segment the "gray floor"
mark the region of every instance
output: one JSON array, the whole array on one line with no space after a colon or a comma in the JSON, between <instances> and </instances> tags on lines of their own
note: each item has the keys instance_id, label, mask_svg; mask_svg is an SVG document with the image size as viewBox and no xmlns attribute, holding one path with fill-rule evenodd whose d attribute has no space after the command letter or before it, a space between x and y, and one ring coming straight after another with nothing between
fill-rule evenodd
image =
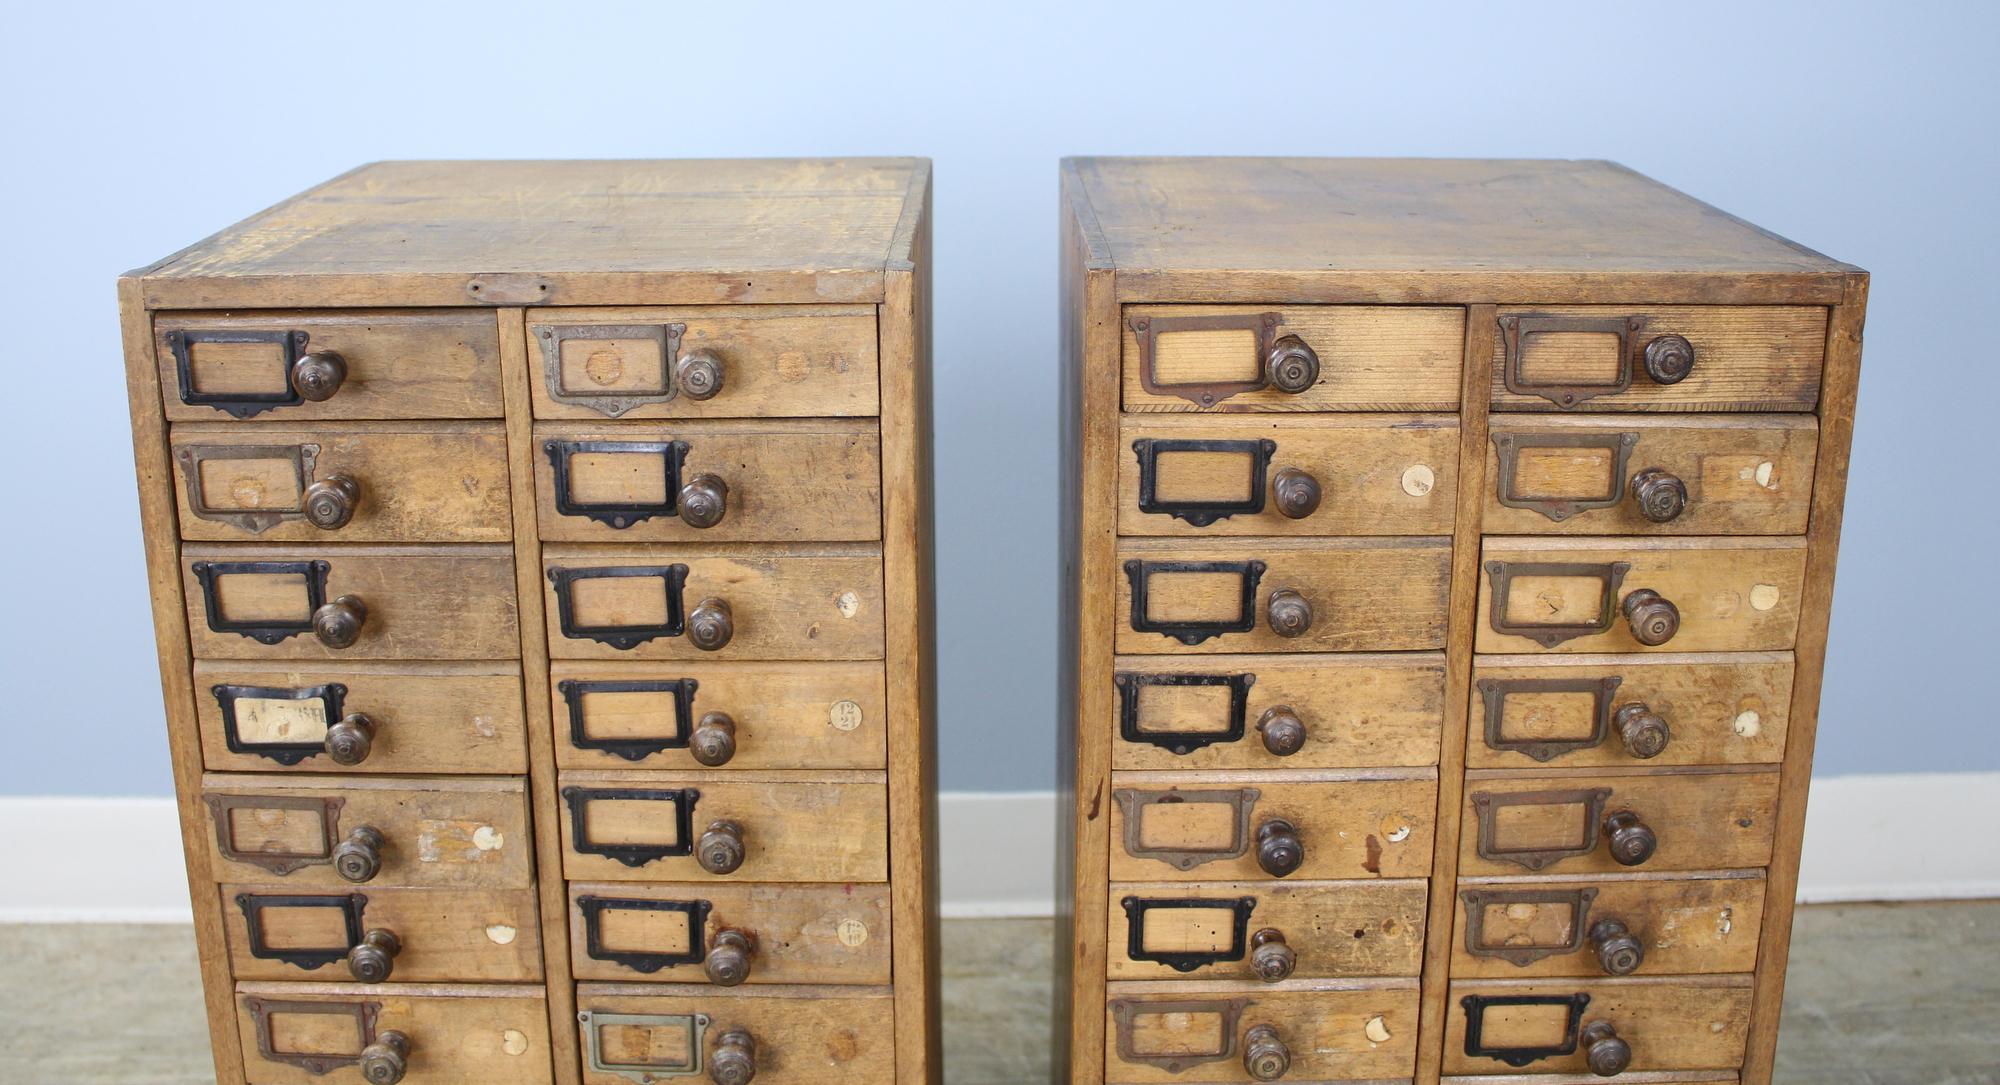
<instances>
[{"instance_id":1,"label":"gray floor","mask_svg":"<svg viewBox=\"0 0 2000 1085\"><path fill-rule=\"evenodd\" d=\"M1956 904L1831 906L1804 909L1798 921L1779 1055L1779 1081L1792 1085L2000 1085L2000 901ZM211 1082L190 931L176 926L0 926L0 1081L12 1085L207 1085ZM950 1085L1027 1085L1047 1080L1050 925L1043 920L948 921L945 927L946 1067Z\"/></svg>"}]
</instances>

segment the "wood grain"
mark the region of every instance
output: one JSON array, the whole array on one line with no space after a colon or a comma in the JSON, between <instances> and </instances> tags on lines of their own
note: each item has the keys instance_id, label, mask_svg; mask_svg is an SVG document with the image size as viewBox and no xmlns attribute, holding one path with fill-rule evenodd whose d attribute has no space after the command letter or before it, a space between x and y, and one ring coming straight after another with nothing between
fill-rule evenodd
<instances>
[{"instance_id":1,"label":"wood grain","mask_svg":"<svg viewBox=\"0 0 2000 1085\"><path fill-rule=\"evenodd\" d=\"M1810 411L1818 398L1827 314L1820 306L1766 307L1638 307L1597 305L1593 306L1537 306L1531 309L1501 309L1499 317L1523 314L1592 317L1642 317L1646 323L1630 348L1636 352L1654 337L1672 334L1685 338L1694 348L1695 362L1687 377L1666 386L1652 381L1636 359L1630 360L1631 382L1628 390L1589 399L1583 408L1595 412L1634 411ZM1614 379L1619 358L1615 350L1567 351L1538 363L1532 345L1523 348L1521 374L1536 383L1574 380L1592 384ZM1495 373L1492 386L1493 407L1499 411L1555 411L1559 407L1540 395L1507 391L1503 379L1505 340L1495 342Z\"/></svg>"}]
</instances>

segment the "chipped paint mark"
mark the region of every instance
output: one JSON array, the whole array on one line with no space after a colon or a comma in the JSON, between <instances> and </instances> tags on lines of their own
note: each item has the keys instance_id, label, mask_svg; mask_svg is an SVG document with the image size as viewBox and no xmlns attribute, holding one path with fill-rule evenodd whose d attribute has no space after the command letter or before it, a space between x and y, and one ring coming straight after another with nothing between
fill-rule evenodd
<instances>
[{"instance_id":1,"label":"chipped paint mark","mask_svg":"<svg viewBox=\"0 0 2000 1085\"><path fill-rule=\"evenodd\" d=\"M1775 489L1773 482L1774 466L1771 462L1765 461L1758 464L1754 473L1754 478L1758 485L1767 489Z\"/></svg>"},{"instance_id":2,"label":"chipped paint mark","mask_svg":"<svg viewBox=\"0 0 2000 1085\"><path fill-rule=\"evenodd\" d=\"M497 727L490 718L482 715L475 715L471 721L473 731L482 738L494 738L497 733Z\"/></svg>"},{"instance_id":3,"label":"chipped paint mark","mask_svg":"<svg viewBox=\"0 0 2000 1085\"><path fill-rule=\"evenodd\" d=\"M1372 874L1380 875L1382 848L1381 842L1375 835L1369 834L1365 839L1365 846L1366 852L1363 867Z\"/></svg>"},{"instance_id":4,"label":"chipped paint mark","mask_svg":"<svg viewBox=\"0 0 2000 1085\"><path fill-rule=\"evenodd\" d=\"M514 1029L507 1029L502 1031L502 1051L511 1056L518 1056L523 1054L529 1049L529 1040L524 1032Z\"/></svg>"},{"instance_id":5,"label":"chipped paint mark","mask_svg":"<svg viewBox=\"0 0 2000 1085\"><path fill-rule=\"evenodd\" d=\"M1734 733L1740 737L1753 738L1761 733L1761 718L1759 713L1754 710L1746 710L1738 714L1733 723Z\"/></svg>"},{"instance_id":6,"label":"chipped paint mark","mask_svg":"<svg viewBox=\"0 0 2000 1085\"><path fill-rule=\"evenodd\" d=\"M482 825L473 832L472 841L475 847L482 851L496 851L504 846L505 838L502 832L488 825Z\"/></svg>"},{"instance_id":7,"label":"chipped paint mark","mask_svg":"<svg viewBox=\"0 0 2000 1085\"><path fill-rule=\"evenodd\" d=\"M1716 929L1719 936L1727 936L1733 932L1733 908L1725 907L1719 912Z\"/></svg>"},{"instance_id":8,"label":"chipped paint mark","mask_svg":"<svg viewBox=\"0 0 2000 1085\"><path fill-rule=\"evenodd\" d=\"M1373 1044L1380 1044L1385 1043L1391 1039L1392 1033L1387 1025L1383 1015L1377 1014L1368 1019L1364 1026L1364 1035Z\"/></svg>"},{"instance_id":9,"label":"chipped paint mark","mask_svg":"<svg viewBox=\"0 0 2000 1085\"><path fill-rule=\"evenodd\" d=\"M1411 835L1412 829L1406 825L1396 827L1387 836L1389 843L1400 843L1407 839Z\"/></svg>"},{"instance_id":10,"label":"chipped paint mark","mask_svg":"<svg viewBox=\"0 0 2000 1085\"><path fill-rule=\"evenodd\" d=\"M516 927L505 924L493 924L485 927L485 933L489 940L498 945L509 945L516 939L518 932Z\"/></svg>"},{"instance_id":11,"label":"chipped paint mark","mask_svg":"<svg viewBox=\"0 0 2000 1085\"><path fill-rule=\"evenodd\" d=\"M1780 591L1776 586L1765 584L1758 584L1752 587L1749 597L1752 608L1759 611L1769 611L1776 607L1781 597Z\"/></svg>"},{"instance_id":12,"label":"chipped paint mark","mask_svg":"<svg viewBox=\"0 0 2000 1085\"><path fill-rule=\"evenodd\" d=\"M1436 478L1434 470L1426 464L1416 464L1406 469L1401 475L1401 487L1409 496L1422 497L1427 495L1435 488Z\"/></svg>"},{"instance_id":13,"label":"chipped paint mark","mask_svg":"<svg viewBox=\"0 0 2000 1085\"><path fill-rule=\"evenodd\" d=\"M856 616L860 608L860 600L858 594L851 590L840 592L836 599L836 607L843 618L851 619Z\"/></svg>"}]
</instances>

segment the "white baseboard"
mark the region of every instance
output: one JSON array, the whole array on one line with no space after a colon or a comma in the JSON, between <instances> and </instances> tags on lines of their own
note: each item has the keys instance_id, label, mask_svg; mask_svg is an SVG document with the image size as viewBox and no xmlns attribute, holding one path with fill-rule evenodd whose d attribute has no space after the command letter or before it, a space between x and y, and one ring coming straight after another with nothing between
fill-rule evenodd
<instances>
[{"instance_id":1,"label":"white baseboard","mask_svg":"<svg viewBox=\"0 0 2000 1085\"><path fill-rule=\"evenodd\" d=\"M2000 822L2000 772L1829 777L1814 781L1798 897L1808 903L2000 897L2000 849L1962 849L1960 836L1939 827ZM0 922L188 922L190 914L176 816L170 798L0 798L0 834L15 857L13 874L0 889ZM942 912L948 917L1033 917L1053 914L1055 794L1048 792L945 792L940 798ZM86 842L93 851L113 845L117 864L79 858Z\"/></svg>"}]
</instances>

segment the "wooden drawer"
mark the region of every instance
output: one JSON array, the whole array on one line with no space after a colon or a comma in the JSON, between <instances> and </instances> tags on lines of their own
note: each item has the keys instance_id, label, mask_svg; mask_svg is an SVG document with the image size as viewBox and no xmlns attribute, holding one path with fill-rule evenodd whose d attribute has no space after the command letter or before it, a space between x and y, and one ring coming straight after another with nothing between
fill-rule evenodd
<instances>
[{"instance_id":1,"label":"wooden drawer","mask_svg":"<svg viewBox=\"0 0 2000 1085\"><path fill-rule=\"evenodd\" d=\"M1261 772L1215 773L1194 777L1181 773L1114 772L1110 802L1111 880L1116 881L1268 881L1287 876L1297 880L1426 877L1431 867L1436 797L1434 770L1383 770L1337 773L1268 770ZM1259 864L1260 836L1279 836L1270 847L1279 851L1285 824L1303 855L1288 875L1275 875Z\"/></svg>"},{"instance_id":2,"label":"wooden drawer","mask_svg":"<svg viewBox=\"0 0 2000 1085\"><path fill-rule=\"evenodd\" d=\"M533 870L524 781L510 778L410 779L354 777L260 777L210 774L203 777L201 800L213 847L211 874L218 883L233 884L280 883L303 892L328 887L344 890L400 887L525 888L532 884Z\"/></svg>"},{"instance_id":3,"label":"wooden drawer","mask_svg":"<svg viewBox=\"0 0 2000 1085\"><path fill-rule=\"evenodd\" d=\"M875 421L707 423L586 428L550 425L536 426L538 519L542 539L569 542L716 542L873 541L881 538L880 438ZM718 492L722 501L719 521L690 509L683 493L707 498Z\"/></svg>"},{"instance_id":4,"label":"wooden drawer","mask_svg":"<svg viewBox=\"0 0 2000 1085\"><path fill-rule=\"evenodd\" d=\"M890 900L887 884L756 885L727 883L660 885L626 883L570 884L571 965L577 979L706 984L888 984L891 978Z\"/></svg>"},{"instance_id":5,"label":"wooden drawer","mask_svg":"<svg viewBox=\"0 0 2000 1085\"><path fill-rule=\"evenodd\" d=\"M503 416L497 317L483 310L279 312L263 314L187 313L161 314L153 322L166 418L176 422L251 418L267 421L356 419L498 418ZM292 366L301 355L337 353L345 372L332 395L318 401L302 398L292 380Z\"/></svg>"},{"instance_id":6,"label":"wooden drawer","mask_svg":"<svg viewBox=\"0 0 2000 1085\"><path fill-rule=\"evenodd\" d=\"M1478 657L1473 673L1466 762L1471 768L1528 768L1540 763L1567 768L1600 767L1765 764L1783 760L1794 671L1791 653L1767 653Z\"/></svg>"},{"instance_id":7,"label":"wooden drawer","mask_svg":"<svg viewBox=\"0 0 2000 1085\"><path fill-rule=\"evenodd\" d=\"M557 663L551 669L556 764L565 769L663 769L667 770L804 768L885 769L887 706L883 666L876 662L760 663L705 662L671 665L631 663ZM705 765L694 756L696 743L713 759L718 748L728 755L720 764ZM725 747L714 744L721 733L730 737Z\"/></svg>"},{"instance_id":8,"label":"wooden drawer","mask_svg":"<svg viewBox=\"0 0 2000 1085\"><path fill-rule=\"evenodd\" d=\"M1230 1083L1272 1079L1252 1076L1245 1066L1246 1051L1260 1039L1259 1031L1271 1032L1288 1062L1282 1080L1327 1081L1409 1079L1414 1072L1419 1004L1416 980L1329 981L1293 980L1275 984L1228 984L1176 982L1133 982L1109 984L1105 1028L1105 1081L1117 1083L1189 1082Z\"/></svg>"},{"instance_id":9,"label":"wooden drawer","mask_svg":"<svg viewBox=\"0 0 2000 1085\"><path fill-rule=\"evenodd\" d=\"M1791 649L1797 631L1806 556L1805 539L1546 539L1492 536L1484 540L1476 649L1483 653L1694 651L1779 651Z\"/></svg>"},{"instance_id":10,"label":"wooden drawer","mask_svg":"<svg viewBox=\"0 0 2000 1085\"><path fill-rule=\"evenodd\" d=\"M1545 870L1559 873L1722 869L1763 867L1770 861L1779 781L1776 771L1520 777L1475 770L1467 774L1460 876L1517 874ZM1617 834L1622 814L1636 815L1637 825ZM1631 862L1613 859L1614 848Z\"/></svg>"},{"instance_id":11,"label":"wooden drawer","mask_svg":"<svg viewBox=\"0 0 2000 1085\"><path fill-rule=\"evenodd\" d=\"M1809 415L1650 417L1534 417L1502 415L1494 418L1488 452L1488 493L1481 527L1492 533L1541 534L1738 535L1797 535L1806 531L1817 447L1817 421Z\"/></svg>"},{"instance_id":12,"label":"wooden drawer","mask_svg":"<svg viewBox=\"0 0 2000 1085\"><path fill-rule=\"evenodd\" d=\"M364 886L302 894L292 885L223 885L220 896L232 971L236 979L350 981L365 975L373 982L475 981L480 982L539 982L543 975L538 913L533 890L395 889ZM350 952L379 930L393 936L393 942L376 942L352 957ZM392 946L387 975L367 971L384 960L372 950Z\"/></svg>"},{"instance_id":13,"label":"wooden drawer","mask_svg":"<svg viewBox=\"0 0 2000 1085\"><path fill-rule=\"evenodd\" d=\"M1451 540L1429 537L1400 539L1262 539L1226 545L1196 545L1172 540L1122 540L1119 547L1114 648L1119 653L1377 651L1440 649L1444 644ZM1307 615L1304 629L1286 637L1272 628L1273 611Z\"/></svg>"},{"instance_id":14,"label":"wooden drawer","mask_svg":"<svg viewBox=\"0 0 2000 1085\"><path fill-rule=\"evenodd\" d=\"M1820 307L1695 307L1548 306L1500 310L1494 344L1493 406L1500 411L1545 411L1581 407L1593 411L1810 411L1817 404L1827 332L1827 310Z\"/></svg>"},{"instance_id":15,"label":"wooden drawer","mask_svg":"<svg viewBox=\"0 0 2000 1085\"><path fill-rule=\"evenodd\" d=\"M757 1085L882 1085L897 1079L890 989L861 987L740 987L733 989L680 985L610 985L585 983L576 988L584 1085L627 1085L641 1078L707 1080L720 1048L741 1051L731 1034L746 1036Z\"/></svg>"},{"instance_id":16,"label":"wooden drawer","mask_svg":"<svg viewBox=\"0 0 2000 1085\"><path fill-rule=\"evenodd\" d=\"M1630 1048L1629 1073L1644 1073L1737 1068L1744 1058L1751 1004L1750 975L1584 981L1487 981L1450 984L1443 1070L1448 1074L1580 1074L1589 1072L1587 1043L1572 1043L1571 1025L1605 1021ZM1468 1046L1469 1019L1478 1018L1478 1034ZM1568 1047L1572 1053L1536 1054Z\"/></svg>"},{"instance_id":17,"label":"wooden drawer","mask_svg":"<svg viewBox=\"0 0 2000 1085\"><path fill-rule=\"evenodd\" d=\"M202 541L327 542L505 542L511 538L509 478L504 431L498 423L360 423L302 428L275 425L185 424L171 428L181 537Z\"/></svg>"},{"instance_id":18,"label":"wooden drawer","mask_svg":"<svg viewBox=\"0 0 2000 1085\"><path fill-rule=\"evenodd\" d=\"M1123 311L1123 404L1125 411L1283 411L1456 410L1460 400L1460 371L1464 355L1465 313L1456 307L1176 305L1127 305ZM1301 392L1289 392L1266 382L1267 366L1272 352L1294 337L1317 358L1317 376Z\"/></svg>"},{"instance_id":19,"label":"wooden drawer","mask_svg":"<svg viewBox=\"0 0 2000 1085\"><path fill-rule=\"evenodd\" d=\"M680 418L873 416L879 412L877 337L874 306L719 306L711 307L534 310L526 319L534 415L539 418L580 420ZM681 376L680 363L698 353L719 364L720 387L699 399L687 389L713 387Z\"/></svg>"},{"instance_id":20,"label":"wooden drawer","mask_svg":"<svg viewBox=\"0 0 2000 1085\"><path fill-rule=\"evenodd\" d=\"M1416 976L1422 968L1427 881L1412 879L1387 881L1184 883L1115 883L1110 887L1108 973L1111 980L1195 978L1254 981L1266 979L1255 965L1271 967L1289 959L1289 970L1271 974L1301 979L1371 976Z\"/></svg>"},{"instance_id":21,"label":"wooden drawer","mask_svg":"<svg viewBox=\"0 0 2000 1085\"><path fill-rule=\"evenodd\" d=\"M1456 416L1356 414L1324 418L1128 416L1121 419L1118 462L1119 532L1125 535L1210 536L1267 535L1438 535L1452 531L1459 432Z\"/></svg>"},{"instance_id":22,"label":"wooden drawer","mask_svg":"<svg viewBox=\"0 0 2000 1085\"><path fill-rule=\"evenodd\" d=\"M331 546L281 548L209 545L184 546L181 557L192 647L196 657L215 659L504 659L518 657L520 651L512 547L500 545L437 547ZM361 615L358 634L344 647L332 647L316 628L315 613ZM359 612L339 602L349 596L362 602Z\"/></svg>"},{"instance_id":23,"label":"wooden drawer","mask_svg":"<svg viewBox=\"0 0 2000 1085\"><path fill-rule=\"evenodd\" d=\"M1445 693L1445 663L1437 652L1311 656L1208 656L1192 659L1151 656L1118 657L1113 677L1117 693L1112 766L1118 769L1286 769L1424 766L1437 764Z\"/></svg>"},{"instance_id":24,"label":"wooden drawer","mask_svg":"<svg viewBox=\"0 0 2000 1085\"><path fill-rule=\"evenodd\" d=\"M399 1079L405 1085L485 1085L497 1081L534 1085L552 1080L548 1009L541 986L353 985L255 982L237 984L238 1027L248 1085L365 1085L373 1079L364 1076L359 1062L374 1044L387 1048L386 1034L396 1032L407 1038L406 1073Z\"/></svg>"},{"instance_id":25,"label":"wooden drawer","mask_svg":"<svg viewBox=\"0 0 2000 1085\"><path fill-rule=\"evenodd\" d=\"M1605 875L1591 880L1512 878L1460 883L1456 901L1451 974L1458 979L1563 976L1710 974L1744 973L1755 970L1766 885L1761 870L1716 874L1674 875Z\"/></svg>"},{"instance_id":26,"label":"wooden drawer","mask_svg":"<svg viewBox=\"0 0 2000 1085\"><path fill-rule=\"evenodd\" d=\"M548 642L553 658L880 660L884 652L883 570L880 546L869 544L831 544L819 546L644 549L563 546L546 548ZM726 610L710 605L712 599L726 604Z\"/></svg>"},{"instance_id":27,"label":"wooden drawer","mask_svg":"<svg viewBox=\"0 0 2000 1085\"><path fill-rule=\"evenodd\" d=\"M696 773L674 774L570 772L561 775L563 867L570 880L707 882L719 877L739 882L879 882L887 880L887 795L881 773ZM736 869L712 857L734 836Z\"/></svg>"}]
</instances>

